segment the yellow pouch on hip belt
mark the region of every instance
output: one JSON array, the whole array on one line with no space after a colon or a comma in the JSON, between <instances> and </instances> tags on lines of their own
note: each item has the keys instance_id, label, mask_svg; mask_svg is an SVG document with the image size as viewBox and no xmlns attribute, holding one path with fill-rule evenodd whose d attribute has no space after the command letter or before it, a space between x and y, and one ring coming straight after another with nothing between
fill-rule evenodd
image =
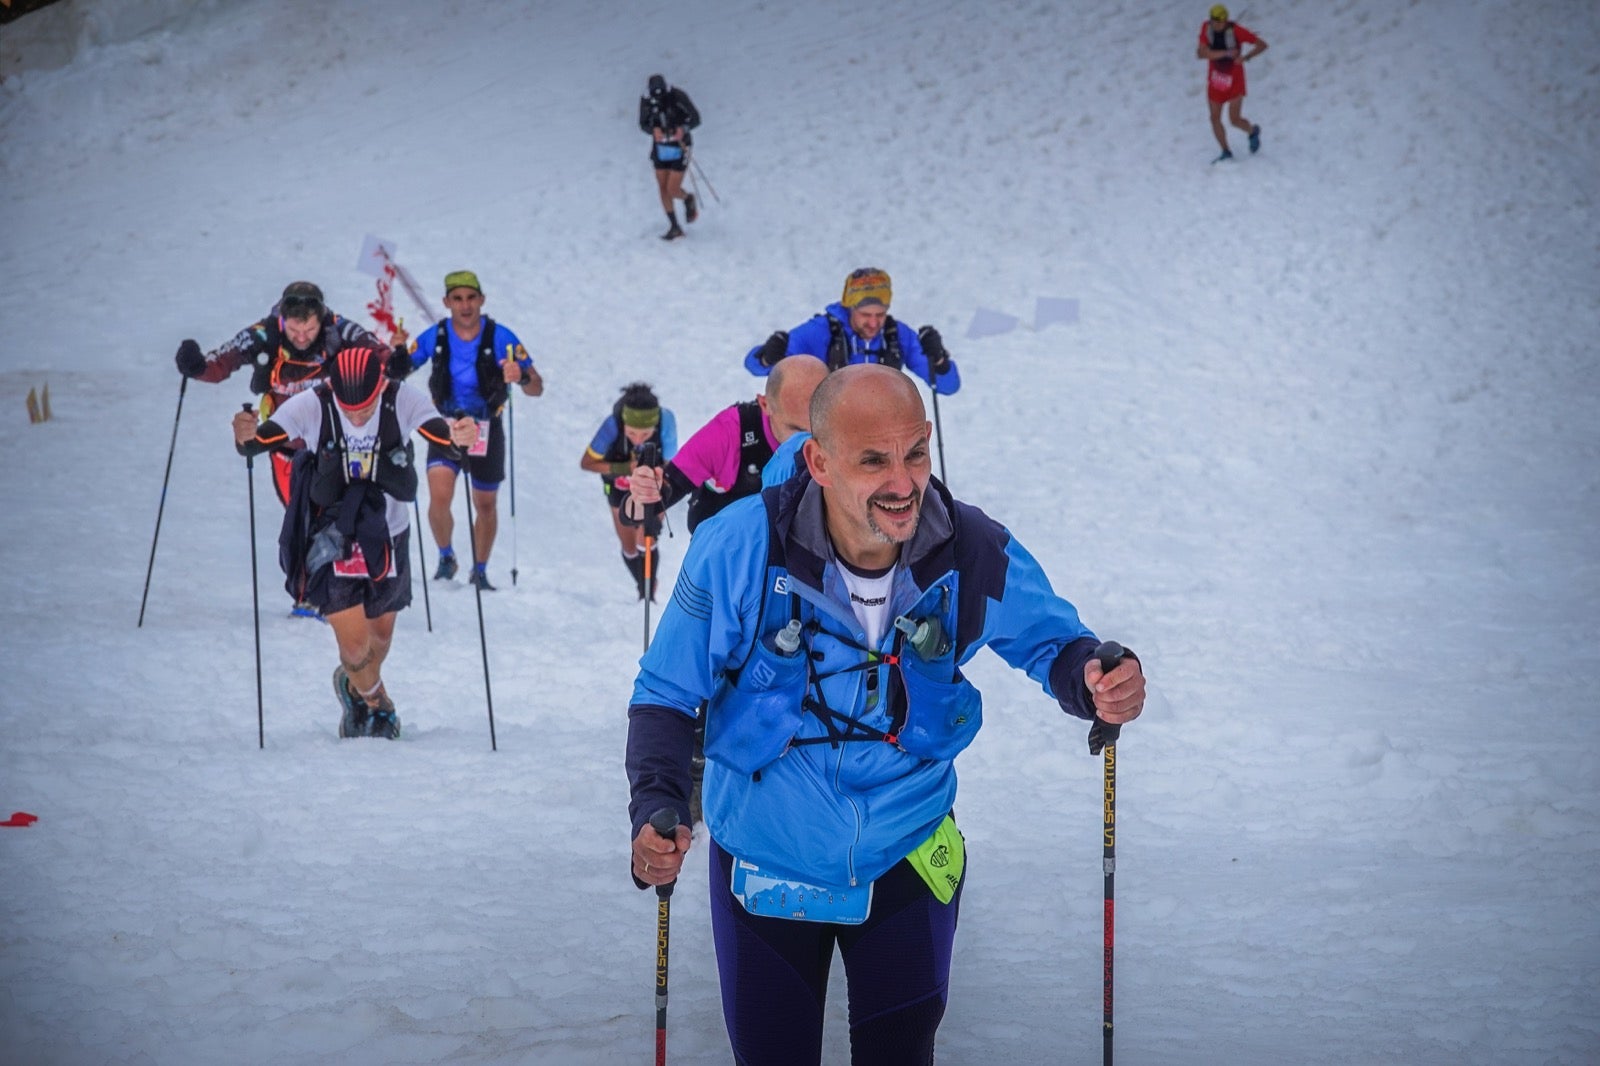
<instances>
[{"instance_id":1,"label":"yellow pouch on hip belt","mask_svg":"<svg viewBox=\"0 0 1600 1066\"><path fill-rule=\"evenodd\" d=\"M941 904L948 904L952 900L964 874L965 856L964 839L952 817L947 814L928 839L906 857Z\"/></svg>"}]
</instances>

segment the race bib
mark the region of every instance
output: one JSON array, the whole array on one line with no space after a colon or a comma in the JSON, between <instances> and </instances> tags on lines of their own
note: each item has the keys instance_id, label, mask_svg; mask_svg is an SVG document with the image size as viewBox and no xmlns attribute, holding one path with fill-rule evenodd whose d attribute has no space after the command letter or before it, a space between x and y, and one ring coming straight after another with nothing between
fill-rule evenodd
<instances>
[{"instance_id":1,"label":"race bib","mask_svg":"<svg viewBox=\"0 0 1600 1066\"><path fill-rule=\"evenodd\" d=\"M1209 78L1210 87L1219 92L1231 90L1234 79L1231 71L1225 72L1214 68L1210 71Z\"/></svg>"},{"instance_id":2,"label":"race bib","mask_svg":"<svg viewBox=\"0 0 1600 1066\"><path fill-rule=\"evenodd\" d=\"M658 160L664 162L674 162L683 159L683 149L677 145L662 142L657 144L656 151Z\"/></svg>"},{"instance_id":3,"label":"race bib","mask_svg":"<svg viewBox=\"0 0 1600 1066\"><path fill-rule=\"evenodd\" d=\"M368 573L365 558L359 543L353 545L349 559L333 561L333 572L335 576L342 577L367 579ZM390 578L397 577L396 562L391 551L388 572L383 576Z\"/></svg>"},{"instance_id":4,"label":"race bib","mask_svg":"<svg viewBox=\"0 0 1600 1066\"><path fill-rule=\"evenodd\" d=\"M854 925L864 922L870 910L873 884L849 888L825 886L797 880L786 875L766 873L753 863L734 856L731 890L747 912L755 915L802 921Z\"/></svg>"},{"instance_id":5,"label":"race bib","mask_svg":"<svg viewBox=\"0 0 1600 1066\"><path fill-rule=\"evenodd\" d=\"M368 450L352 450L346 452L347 479L350 481L367 480L371 478L376 454Z\"/></svg>"},{"instance_id":6,"label":"race bib","mask_svg":"<svg viewBox=\"0 0 1600 1066\"><path fill-rule=\"evenodd\" d=\"M468 450L467 455L475 457L480 457L487 454L491 422L487 420L477 420L478 434L477 441Z\"/></svg>"}]
</instances>

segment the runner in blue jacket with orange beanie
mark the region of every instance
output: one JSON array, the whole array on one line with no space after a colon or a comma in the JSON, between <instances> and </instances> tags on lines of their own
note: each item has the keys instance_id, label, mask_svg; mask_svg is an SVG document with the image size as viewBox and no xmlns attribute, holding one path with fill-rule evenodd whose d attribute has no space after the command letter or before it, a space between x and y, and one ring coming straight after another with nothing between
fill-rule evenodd
<instances>
[{"instance_id":1,"label":"runner in blue jacket with orange beanie","mask_svg":"<svg viewBox=\"0 0 1600 1066\"><path fill-rule=\"evenodd\" d=\"M863 267L848 275L840 301L789 331L778 331L746 354L745 367L753 374L764 377L780 359L804 353L822 360L832 369L863 363L880 363L911 372L939 394L952 394L960 388L960 375L937 330L931 324L916 331L888 315L893 288L889 275L879 268Z\"/></svg>"},{"instance_id":2,"label":"runner in blue jacket with orange beanie","mask_svg":"<svg viewBox=\"0 0 1600 1066\"><path fill-rule=\"evenodd\" d=\"M1120 725L1138 716L1145 700L1142 667L1133 655L1105 675L1092 655L1098 641L1068 602L1054 594L1039 564L1003 527L932 480L921 396L905 376L880 366L858 366L831 373L814 394L803 468L792 480L729 507L697 532L634 686L628 745L633 876L643 886L675 881L692 837L684 825L669 840L646 823L663 806L686 818L695 712L706 701L704 804L711 865L711 909L726 1021L737 1062L813 1064L820 1060L824 996L833 948L840 948L849 979L852 1050L856 1062L932 1062L935 1032L944 1012L965 848L951 815L957 786L953 760L981 727L981 698L959 669L985 644L1033 678L1071 715Z\"/></svg>"}]
</instances>

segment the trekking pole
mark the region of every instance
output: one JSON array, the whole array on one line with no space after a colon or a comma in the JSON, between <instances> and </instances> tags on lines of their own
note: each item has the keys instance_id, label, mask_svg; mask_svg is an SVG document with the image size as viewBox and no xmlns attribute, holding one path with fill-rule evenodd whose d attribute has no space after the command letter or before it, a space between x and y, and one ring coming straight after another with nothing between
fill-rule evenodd
<instances>
[{"instance_id":1,"label":"trekking pole","mask_svg":"<svg viewBox=\"0 0 1600 1066\"><path fill-rule=\"evenodd\" d=\"M485 690L492 750L497 752L497 746L493 714L491 685L482 606L482 588L474 581L481 649L484 670ZM463 482L466 499L469 529L469 540L472 550L474 573L476 573L479 560L476 547L474 511L471 496L471 478L469 469L463 466Z\"/></svg>"},{"instance_id":2,"label":"trekking pole","mask_svg":"<svg viewBox=\"0 0 1600 1066\"><path fill-rule=\"evenodd\" d=\"M1103 806L1103 867L1104 889L1103 948L1103 1066L1113 1066L1113 986L1116 768L1116 743L1121 726L1105 722L1097 717L1091 727L1088 739L1090 755L1104 753ZM1094 653L1104 673L1108 673L1120 663L1126 650L1116 641L1106 641L1098 646Z\"/></svg>"},{"instance_id":3,"label":"trekking pole","mask_svg":"<svg viewBox=\"0 0 1600 1066\"><path fill-rule=\"evenodd\" d=\"M180 378L180 389L172 434L158 509L158 513L151 548L138 622L136 628L141 627L145 612L156 549L173 458L182 406L188 380L187 375Z\"/></svg>"},{"instance_id":4,"label":"trekking pole","mask_svg":"<svg viewBox=\"0 0 1600 1066\"><path fill-rule=\"evenodd\" d=\"M656 1011L656 1066L666 1066L666 1019L668 1000L670 913L670 899L676 882L655 886L658 899L655 1003ZM679 820L675 810L663 807L650 817L649 824L658 834L668 839L674 839Z\"/></svg>"},{"instance_id":5,"label":"trekking pole","mask_svg":"<svg viewBox=\"0 0 1600 1066\"><path fill-rule=\"evenodd\" d=\"M513 587L517 585L518 571L517 529L516 516L515 438L514 402L510 399L509 392L506 407L506 417L508 434L510 515L512 532L512 559L511 574Z\"/></svg>"},{"instance_id":6,"label":"trekking pole","mask_svg":"<svg viewBox=\"0 0 1600 1066\"><path fill-rule=\"evenodd\" d=\"M420 506L415 496L413 502L415 519L414 526L418 534L417 539L419 551L419 560L428 632L432 633L431 612L431 605L429 595L426 554L421 534Z\"/></svg>"},{"instance_id":7,"label":"trekking pole","mask_svg":"<svg viewBox=\"0 0 1600 1066\"><path fill-rule=\"evenodd\" d=\"M704 181L714 200L720 205L721 201L714 187L700 165L694 152L691 150L689 157L692 169L694 172L698 173L699 178Z\"/></svg>"},{"instance_id":8,"label":"trekking pole","mask_svg":"<svg viewBox=\"0 0 1600 1066\"><path fill-rule=\"evenodd\" d=\"M648 652L651 638L650 619L650 609L652 601L653 557L655 542L655 537L647 533L643 547L644 557L645 592L644 599L644 634L643 639L644 651Z\"/></svg>"},{"instance_id":9,"label":"trekking pole","mask_svg":"<svg viewBox=\"0 0 1600 1066\"><path fill-rule=\"evenodd\" d=\"M258 711L258 747L264 750L264 720L262 684L259 596L257 566L257 541L254 498L253 455L246 454L248 496L250 525L252 590L254 625L255 670ZM242 406L244 412L252 412L253 405L245 402Z\"/></svg>"},{"instance_id":10,"label":"trekking pole","mask_svg":"<svg viewBox=\"0 0 1600 1066\"><path fill-rule=\"evenodd\" d=\"M926 382L929 388L932 399L933 418L939 462L939 480L947 486L942 437L942 422L940 416L933 353L925 353ZM917 330L917 337L923 344L925 350L930 346L935 346L935 350L943 351L942 341L936 329L930 323ZM946 360L949 354L945 353Z\"/></svg>"}]
</instances>

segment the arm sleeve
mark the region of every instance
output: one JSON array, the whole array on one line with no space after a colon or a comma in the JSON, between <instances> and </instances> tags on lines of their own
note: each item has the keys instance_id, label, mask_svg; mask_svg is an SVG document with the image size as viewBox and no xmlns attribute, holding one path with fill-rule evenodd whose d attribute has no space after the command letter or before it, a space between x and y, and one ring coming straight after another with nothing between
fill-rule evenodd
<instances>
[{"instance_id":1,"label":"arm sleeve","mask_svg":"<svg viewBox=\"0 0 1600 1066\"><path fill-rule=\"evenodd\" d=\"M436 415L422 422L415 431L430 443L449 448L454 448L454 442L451 433L451 427L449 422L441 416Z\"/></svg>"},{"instance_id":2,"label":"arm sleeve","mask_svg":"<svg viewBox=\"0 0 1600 1066\"><path fill-rule=\"evenodd\" d=\"M242 455L255 455L298 439L314 443L320 439L321 421L321 402L317 392L314 388L292 396L275 409L271 418L258 425L256 437L242 445L235 446Z\"/></svg>"},{"instance_id":3,"label":"arm sleeve","mask_svg":"<svg viewBox=\"0 0 1600 1066\"><path fill-rule=\"evenodd\" d=\"M241 455L253 457L285 444L293 438L271 418L259 424L255 438L235 447Z\"/></svg>"},{"instance_id":4,"label":"arm sleeve","mask_svg":"<svg viewBox=\"0 0 1600 1066\"><path fill-rule=\"evenodd\" d=\"M661 492L664 504L669 507L682 499L692 495L696 487L673 462L665 465L666 481L661 488Z\"/></svg>"},{"instance_id":5,"label":"arm sleeve","mask_svg":"<svg viewBox=\"0 0 1600 1066\"><path fill-rule=\"evenodd\" d=\"M648 98L641 96L639 103L639 115L638 122L641 132L648 134L652 132L652 110Z\"/></svg>"},{"instance_id":6,"label":"arm sleeve","mask_svg":"<svg viewBox=\"0 0 1600 1066\"><path fill-rule=\"evenodd\" d=\"M689 797L692 786L691 763L694 743L695 717L670 708L635 704L628 709L629 725L626 753L626 768L630 789L631 840L655 812L664 806L677 811L681 823L690 825Z\"/></svg>"},{"instance_id":7,"label":"arm sleeve","mask_svg":"<svg viewBox=\"0 0 1600 1066\"><path fill-rule=\"evenodd\" d=\"M1091 693L1083 681L1083 670L1098 644L1097 638L1083 637L1070 642L1063 647L1050 667L1048 688L1065 712L1084 719L1091 719L1096 716Z\"/></svg>"}]
</instances>

